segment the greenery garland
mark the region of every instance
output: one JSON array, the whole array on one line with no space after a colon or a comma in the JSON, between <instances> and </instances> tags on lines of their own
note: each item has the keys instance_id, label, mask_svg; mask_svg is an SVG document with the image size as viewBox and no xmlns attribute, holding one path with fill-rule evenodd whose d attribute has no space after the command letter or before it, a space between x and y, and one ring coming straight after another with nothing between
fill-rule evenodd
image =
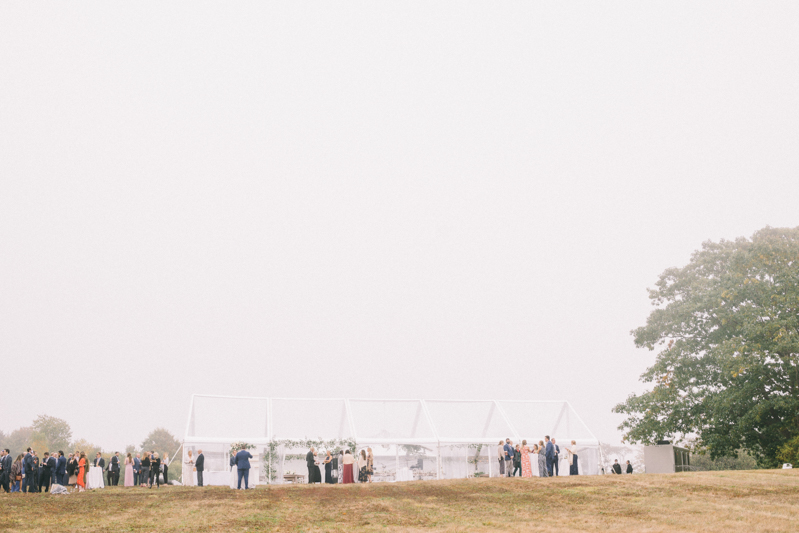
<instances>
[{"instance_id":1,"label":"greenery garland","mask_svg":"<svg viewBox=\"0 0 799 533\"><path fill-rule=\"evenodd\" d=\"M355 439L337 439L325 440L321 438L315 439L292 440L288 439L273 440L268 443L264 451L262 462L264 466L262 470L266 475L271 483L277 480L277 470L276 465L280 458L278 454L278 449L281 445L289 449L307 449L313 447L319 450L330 450L333 455L337 455L339 451L348 449L355 454L357 446ZM287 454L285 459L304 459L305 455Z\"/></svg>"}]
</instances>

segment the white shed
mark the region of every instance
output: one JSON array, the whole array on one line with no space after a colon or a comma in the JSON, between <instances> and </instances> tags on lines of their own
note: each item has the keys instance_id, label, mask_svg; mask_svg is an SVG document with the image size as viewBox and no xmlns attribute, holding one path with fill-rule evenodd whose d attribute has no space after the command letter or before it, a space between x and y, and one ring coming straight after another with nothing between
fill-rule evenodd
<instances>
[{"instance_id":1,"label":"white shed","mask_svg":"<svg viewBox=\"0 0 799 533\"><path fill-rule=\"evenodd\" d=\"M646 473L673 473L686 471L690 469L690 451L686 448L680 447L669 443L644 447L644 455L645 469Z\"/></svg>"}]
</instances>

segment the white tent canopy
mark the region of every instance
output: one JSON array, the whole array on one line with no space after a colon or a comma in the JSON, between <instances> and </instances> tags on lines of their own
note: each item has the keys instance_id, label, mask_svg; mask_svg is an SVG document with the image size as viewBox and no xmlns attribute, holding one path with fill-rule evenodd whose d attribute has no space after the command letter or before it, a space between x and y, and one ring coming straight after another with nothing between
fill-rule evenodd
<instances>
[{"instance_id":1,"label":"white tent canopy","mask_svg":"<svg viewBox=\"0 0 799 533\"><path fill-rule=\"evenodd\" d=\"M599 462L599 442L567 401L345 399L272 398L193 395L184 440L184 456L191 449L203 448L207 467L227 472L227 453L232 442L244 442L256 446L256 451L264 453L269 446L279 448L280 464L263 468L278 470L272 475L264 475L265 479L283 480L287 457L290 465L303 470L304 462L299 460L297 443L311 440L356 442L359 449L370 445L374 450L378 480L404 479L400 471L404 468L416 469L416 479L466 477L480 472L484 475L498 474L496 446L501 439L510 438L517 444L526 438L531 445L549 435L558 440L562 448L574 439L579 449L581 473L597 474ZM411 466L402 467L399 450L403 453L403 461Z\"/></svg>"}]
</instances>

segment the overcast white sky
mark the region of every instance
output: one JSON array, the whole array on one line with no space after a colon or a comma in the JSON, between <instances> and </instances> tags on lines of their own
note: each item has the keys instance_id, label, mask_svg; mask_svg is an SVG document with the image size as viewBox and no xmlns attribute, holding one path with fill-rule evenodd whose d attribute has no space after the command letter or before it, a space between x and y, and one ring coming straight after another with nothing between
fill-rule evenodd
<instances>
[{"instance_id":1,"label":"overcast white sky","mask_svg":"<svg viewBox=\"0 0 799 533\"><path fill-rule=\"evenodd\" d=\"M799 226L799 2L216 2L8 2L0 2L0 358L4 370L0 398L0 429L8 432L44 413L69 420L74 434L110 449L140 442L157 425L182 436L191 393L324 397L568 399L599 438L618 443L620 417L609 410L631 392L643 390L638 378L655 354L634 348L629 331L643 324L650 309L646 291L665 268L684 264L704 240L748 236L763 226Z\"/></svg>"}]
</instances>

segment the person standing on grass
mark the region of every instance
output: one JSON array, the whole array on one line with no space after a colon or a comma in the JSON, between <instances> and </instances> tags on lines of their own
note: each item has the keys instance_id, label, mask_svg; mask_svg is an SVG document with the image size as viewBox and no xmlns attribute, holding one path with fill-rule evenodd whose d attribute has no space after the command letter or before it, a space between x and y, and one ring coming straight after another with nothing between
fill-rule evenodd
<instances>
[{"instance_id":1,"label":"person standing on grass","mask_svg":"<svg viewBox=\"0 0 799 533\"><path fill-rule=\"evenodd\" d=\"M133 486L138 486L139 485L141 469L141 460L140 455L138 452L133 459L133 469L132 467L133 473Z\"/></svg>"},{"instance_id":2,"label":"person standing on grass","mask_svg":"<svg viewBox=\"0 0 799 533\"><path fill-rule=\"evenodd\" d=\"M354 458L351 454L348 448L344 453L341 466L342 472L342 484L349 484L354 483L353 470Z\"/></svg>"},{"instance_id":3,"label":"person standing on grass","mask_svg":"<svg viewBox=\"0 0 799 533\"><path fill-rule=\"evenodd\" d=\"M513 468L514 450L512 441L508 437L505 444L503 448L504 454L505 468L505 472L507 477L512 477Z\"/></svg>"},{"instance_id":4,"label":"person standing on grass","mask_svg":"<svg viewBox=\"0 0 799 533\"><path fill-rule=\"evenodd\" d=\"M571 443L571 447L567 448L567 453L569 465L569 476L579 475L578 468L578 457L576 453L576 441L572 439Z\"/></svg>"},{"instance_id":5,"label":"person standing on grass","mask_svg":"<svg viewBox=\"0 0 799 533\"><path fill-rule=\"evenodd\" d=\"M32 478L33 468L33 461L30 447L28 447L22 463L22 470L21 491L24 493L28 492L29 481L30 482Z\"/></svg>"},{"instance_id":6,"label":"person standing on grass","mask_svg":"<svg viewBox=\"0 0 799 533\"><path fill-rule=\"evenodd\" d=\"M627 460L626 463L626 474L633 474L633 468L629 460Z\"/></svg>"},{"instance_id":7,"label":"person standing on grass","mask_svg":"<svg viewBox=\"0 0 799 533\"><path fill-rule=\"evenodd\" d=\"M367 470L368 482L371 483L372 481L372 477L374 473L374 458L372 449L369 447L367 447Z\"/></svg>"},{"instance_id":8,"label":"person standing on grass","mask_svg":"<svg viewBox=\"0 0 799 533\"><path fill-rule=\"evenodd\" d=\"M529 454L531 453L526 440L523 439L520 451L521 473L522 477L528 478L532 476L532 472Z\"/></svg>"},{"instance_id":9,"label":"person standing on grass","mask_svg":"<svg viewBox=\"0 0 799 533\"><path fill-rule=\"evenodd\" d=\"M238 483L237 488L241 491L241 482L244 478L245 489L249 489L248 484L249 472L251 467L249 461L253 456L246 450L243 448L235 455L235 462L238 472Z\"/></svg>"},{"instance_id":10,"label":"person standing on grass","mask_svg":"<svg viewBox=\"0 0 799 533\"><path fill-rule=\"evenodd\" d=\"M124 487L131 487L135 486L136 478L133 468L133 458L131 453L127 453L124 463L125 467L124 482Z\"/></svg>"},{"instance_id":11,"label":"person standing on grass","mask_svg":"<svg viewBox=\"0 0 799 533\"><path fill-rule=\"evenodd\" d=\"M160 461L159 457L157 453L153 453L151 456L151 470L154 474L153 478L154 482L158 489L160 489ZM152 488L153 484L152 480L148 488Z\"/></svg>"},{"instance_id":12,"label":"person standing on grass","mask_svg":"<svg viewBox=\"0 0 799 533\"><path fill-rule=\"evenodd\" d=\"M553 464L554 476L559 476L559 457L560 449L558 445L557 446L556 441L553 437L551 440L553 447Z\"/></svg>"},{"instance_id":13,"label":"person standing on grass","mask_svg":"<svg viewBox=\"0 0 799 533\"><path fill-rule=\"evenodd\" d=\"M40 475L39 492L49 492L49 489L55 467L55 460L49 456L49 452L45 452L42 461L42 471Z\"/></svg>"},{"instance_id":14,"label":"person standing on grass","mask_svg":"<svg viewBox=\"0 0 799 533\"><path fill-rule=\"evenodd\" d=\"M196 458L195 466L197 473L197 486L202 488L203 484L204 458L203 451L200 449Z\"/></svg>"},{"instance_id":15,"label":"person standing on grass","mask_svg":"<svg viewBox=\"0 0 799 533\"><path fill-rule=\"evenodd\" d=\"M67 485L74 487L76 483L77 477L76 473L77 465L77 457L75 453L71 453L67 462L66 470L67 480Z\"/></svg>"},{"instance_id":16,"label":"person standing on grass","mask_svg":"<svg viewBox=\"0 0 799 533\"><path fill-rule=\"evenodd\" d=\"M162 463L161 461L162 466L164 482L164 484L169 484L168 477L168 469L169 463L168 456L165 452L162 457Z\"/></svg>"},{"instance_id":17,"label":"person standing on grass","mask_svg":"<svg viewBox=\"0 0 799 533\"><path fill-rule=\"evenodd\" d=\"M23 455L20 453L12 465L10 470L11 478L11 492L20 492L23 470Z\"/></svg>"},{"instance_id":18,"label":"person standing on grass","mask_svg":"<svg viewBox=\"0 0 799 533\"><path fill-rule=\"evenodd\" d=\"M141 461L141 466L139 478L141 487L147 487L150 481L149 479L150 465L151 464L149 451L148 453L145 450L143 459Z\"/></svg>"},{"instance_id":19,"label":"person standing on grass","mask_svg":"<svg viewBox=\"0 0 799 533\"><path fill-rule=\"evenodd\" d=\"M613 474L619 475L623 474L622 473L621 465L618 463L618 459L616 459L613 464L612 469Z\"/></svg>"},{"instance_id":20,"label":"person standing on grass","mask_svg":"<svg viewBox=\"0 0 799 533\"><path fill-rule=\"evenodd\" d=\"M546 449L544 441L539 441L538 454L538 459L539 477L548 477L546 461Z\"/></svg>"},{"instance_id":21,"label":"person standing on grass","mask_svg":"<svg viewBox=\"0 0 799 533\"><path fill-rule=\"evenodd\" d=\"M0 450L0 486L6 493L10 492L9 480L10 470L10 465L7 460L11 458L7 450L3 449L4 450Z\"/></svg>"},{"instance_id":22,"label":"person standing on grass","mask_svg":"<svg viewBox=\"0 0 799 533\"><path fill-rule=\"evenodd\" d=\"M312 445L306 455L306 464L308 472L308 483L311 484L315 482L314 469L315 457L315 453L314 455L315 450Z\"/></svg>"},{"instance_id":23,"label":"person standing on grass","mask_svg":"<svg viewBox=\"0 0 799 533\"><path fill-rule=\"evenodd\" d=\"M546 435L545 440L546 444L545 445L546 452L545 454L548 477L551 477L553 474L554 448L550 439L550 436Z\"/></svg>"},{"instance_id":24,"label":"person standing on grass","mask_svg":"<svg viewBox=\"0 0 799 533\"><path fill-rule=\"evenodd\" d=\"M521 449L520 445L516 445L514 452L514 457L513 461L514 469L511 477L516 477L517 472L521 473L522 468L521 461Z\"/></svg>"},{"instance_id":25,"label":"person standing on grass","mask_svg":"<svg viewBox=\"0 0 799 533\"><path fill-rule=\"evenodd\" d=\"M85 490L85 477L87 466L87 462L86 457L84 452L80 452L80 457L78 462L77 477L76 484L79 493Z\"/></svg>"},{"instance_id":26,"label":"person standing on grass","mask_svg":"<svg viewBox=\"0 0 799 533\"><path fill-rule=\"evenodd\" d=\"M66 469L67 461L62 450L59 450L58 454L56 470L56 476L59 484L66 487L68 484L68 478Z\"/></svg>"}]
</instances>

